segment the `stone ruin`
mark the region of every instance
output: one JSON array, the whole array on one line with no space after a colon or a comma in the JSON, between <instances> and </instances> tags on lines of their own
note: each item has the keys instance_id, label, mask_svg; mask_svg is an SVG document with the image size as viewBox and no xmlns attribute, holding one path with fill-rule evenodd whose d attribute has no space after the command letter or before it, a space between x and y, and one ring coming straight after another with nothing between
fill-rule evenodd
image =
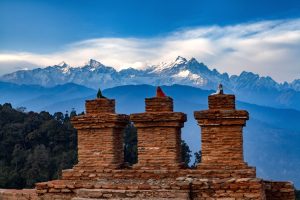
<instances>
[{"instance_id":1,"label":"stone ruin","mask_svg":"<svg viewBox=\"0 0 300 200\"><path fill-rule=\"evenodd\" d=\"M35 190L30 194L19 192L0 191L0 199L6 200L19 199L62 200L138 199L223 200L295 200L295 193L293 184L289 182L281 182L267 181L256 177L256 170L244 161L243 150L243 138L242 131L249 117L248 112L244 110L235 110L235 95L215 94L208 97L209 110L194 111L195 118L201 128L202 160L195 169L186 169L181 160L181 130L186 120L186 114L173 111L173 99L169 97L157 97L145 99L146 108L144 113L140 113L128 115L115 113L115 100L111 99L101 98L86 101L86 114L72 118L72 123L78 131L78 163L71 169L63 170L61 180L55 180L36 184ZM124 165L123 138L124 129L131 120L137 129L138 145L138 162L130 167Z\"/></svg>"}]
</instances>

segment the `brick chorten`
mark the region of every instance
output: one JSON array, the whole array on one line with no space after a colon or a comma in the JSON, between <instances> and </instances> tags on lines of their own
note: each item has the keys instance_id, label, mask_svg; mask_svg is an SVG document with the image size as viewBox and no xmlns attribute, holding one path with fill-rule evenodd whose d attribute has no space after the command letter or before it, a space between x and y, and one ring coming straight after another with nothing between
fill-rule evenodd
<instances>
[{"instance_id":1,"label":"brick chorten","mask_svg":"<svg viewBox=\"0 0 300 200\"><path fill-rule=\"evenodd\" d=\"M173 112L173 98L165 96L159 96L161 97L145 98L146 109L146 113L131 114L130 117L138 131L138 162L135 166L136 168L151 169L162 169L179 168L182 166L181 153L181 130L186 120L186 114L179 112Z\"/></svg>"},{"instance_id":2,"label":"brick chorten","mask_svg":"<svg viewBox=\"0 0 300 200\"><path fill-rule=\"evenodd\" d=\"M98 98L94 100L86 100L86 115L77 116L72 119L72 123L78 131L78 163L77 167L103 167L118 168L122 165L124 161L123 142L123 132L125 127L129 121L129 116L122 114L115 114L115 100L111 99L102 98Z\"/></svg>"},{"instance_id":3,"label":"brick chorten","mask_svg":"<svg viewBox=\"0 0 300 200\"><path fill-rule=\"evenodd\" d=\"M208 110L198 111L194 111L194 116L201 128L202 156L202 161L197 167L198 169L225 170L225 175L229 176L246 177L256 177L255 168L249 167L247 165L244 161L243 152L243 128L246 124L246 122L249 118L248 112L244 110L235 110L235 96L226 94L213 94L208 97Z\"/></svg>"}]
</instances>

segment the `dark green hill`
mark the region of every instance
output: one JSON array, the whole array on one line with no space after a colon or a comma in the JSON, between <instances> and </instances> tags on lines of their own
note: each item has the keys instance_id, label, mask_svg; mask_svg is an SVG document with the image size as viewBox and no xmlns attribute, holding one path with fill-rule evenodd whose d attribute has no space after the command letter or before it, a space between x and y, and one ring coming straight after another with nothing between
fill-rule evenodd
<instances>
[{"instance_id":1,"label":"dark green hill","mask_svg":"<svg viewBox=\"0 0 300 200\"><path fill-rule=\"evenodd\" d=\"M0 188L15 188L32 187L34 183L48 180L58 178L62 169L69 168L76 162L77 158L77 136L76 131L70 124L69 116L67 116L62 113L56 113L52 116L47 112L33 113L35 112L24 113L20 111L13 109L10 104L0 105Z\"/></svg>"}]
</instances>

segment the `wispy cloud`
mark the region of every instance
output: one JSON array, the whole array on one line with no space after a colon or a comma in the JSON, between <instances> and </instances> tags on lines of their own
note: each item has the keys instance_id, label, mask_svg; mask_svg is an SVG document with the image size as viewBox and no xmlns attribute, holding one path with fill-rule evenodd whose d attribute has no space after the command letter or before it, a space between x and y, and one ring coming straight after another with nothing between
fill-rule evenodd
<instances>
[{"instance_id":1,"label":"wispy cloud","mask_svg":"<svg viewBox=\"0 0 300 200\"><path fill-rule=\"evenodd\" d=\"M222 72L227 72L230 74L239 74L242 70L250 71L264 75L269 75L279 81L290 81L296 78L300 78L300 19L290 19L288 20L264 21L227 26L222 27L218 26L212 26L184 29L160 37L148 38L100 38L85 40L65 46L62 51L55 52L48 54L43 54L28 52L22 52L4 53L0 54L0 73L14 71L18 68L22 67L47 66L57 64L64 60L72 66L81 66L91 58L95 59L107 65L120 69L131 67L140 68L152 64L157 64L163 61L169 61L177 57L178 55L189 58L194 57L210 66Z\"/></svg>"}]
</instances>

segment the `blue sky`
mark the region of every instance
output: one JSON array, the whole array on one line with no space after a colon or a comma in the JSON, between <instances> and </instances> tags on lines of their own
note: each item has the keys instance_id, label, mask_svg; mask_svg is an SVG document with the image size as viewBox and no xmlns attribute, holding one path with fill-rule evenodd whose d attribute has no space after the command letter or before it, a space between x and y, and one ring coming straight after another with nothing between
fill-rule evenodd
<instances>
[{"instance_id":1,"label":"blue sky","mask_svg":"<svg viewBox=\"0 0 300 200\"><path fill-rule=\"evenodd\" d=\"M300 44L299 37L300 0L187 0L183 1L171 0L150 0L146 1L136 0L47 0L0 0L0 74L21 69L54 64L63 60L73 65L81 65L90 57L117 68L131 67L139 67L176 58L178 53L186 57L194 57L221 71L227 71L232 74L236 74L243 70L251 71L265 75L270 75L280 81L300 78L300 67L296 59L300 47L294 44ZM258 56L257 62L247 60L247 51L253 59L253 54L247 45L252 39L269 38L268 34L278 40L267 49L263 46L271 42L263 40L259 51L265 52L277 48L275 54L281 51L279 58L283 61L279 63L268 55L263 59ZM273 74L274 69L279 69L286 61L290 61L291 69L285 74ZM241 43L231 46L229 41L225 46L224 41L232 39L239 39ZM172 42L175 43L187 38L188 41L178 46L172 46ZM159 52L169 56L159 56L154 53L158 45L160 47ZM201 47L197 51L197 46L193 45L193 38ZM222 49L213 49L213 45L223 45ZM186 51L175 51L171 47L186 49ZM287 37L288 44L284 40L278 36ZM114 50L110 52L107 46L113 46ZM82 55L75 59L71 54ZM238 60L237 62L229 61L229 58ZM89 55L88 52L101 52ZM279 64L273 69L274 62ZM223 55L230 56L226 60ZM146 53L150 56L140 55ZM243 30L248 30L246 35ZM107 55L101 51L107 51ZM237 56L240 51L242 55ZM244 41L246 46L242 46Z\"/></svg>"}]
</instances>

